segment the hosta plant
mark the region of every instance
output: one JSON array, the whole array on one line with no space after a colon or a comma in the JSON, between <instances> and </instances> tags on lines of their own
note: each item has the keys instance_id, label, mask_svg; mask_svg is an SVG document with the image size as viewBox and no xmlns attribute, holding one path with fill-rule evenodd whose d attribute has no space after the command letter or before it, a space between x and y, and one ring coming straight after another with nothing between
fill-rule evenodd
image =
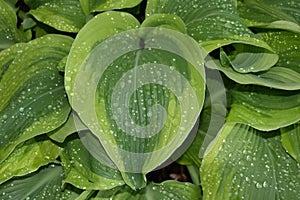
<instances>
[{"instance_id":1,"label":"hosta plant","mask_svg":"<svg viewBox=\"0 0 300 200\"><path fill-rule=\"evenodd\" d=\"M257 199L282 199L295 200L300 199L300 9L300 1L293 0L136 0L0 0L0 199L64 199L89 200L112 199L204 199L208 200Z\"/></svg>"}]
</instances>

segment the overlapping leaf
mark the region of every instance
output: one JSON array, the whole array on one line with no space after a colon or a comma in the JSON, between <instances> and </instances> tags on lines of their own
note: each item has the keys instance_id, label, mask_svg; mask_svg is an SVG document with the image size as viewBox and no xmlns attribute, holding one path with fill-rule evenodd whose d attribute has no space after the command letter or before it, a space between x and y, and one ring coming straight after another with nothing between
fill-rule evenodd
<instances>
[{"instance_id":1,"label":"overlapping leaf","mask_svg":"<svg viewBox=\"0 0 300 200\"><path fill-rule=\"evenodd\" d=\"M0 199L16 199L20 200L27 199L42 199L57 200L61 200L74 199L80 195L78 193L68 189L67 188L63 189L62 187L63 171L61 166L51 165L42 169L35 173L6 182L0 186Z\"/></svg>"},{"instance_id":2,"label":"overlapping leaf","mask_svg":"<svg viewBox=\"0 0 300 200\"><path fill-rule=\"evenodd\" d=\"M223 125L225 121L225 117L227 113L226 104L226 96L225 87L221 81L222 81L221 77L219 76L218 72L214 71L206 70L207 77L206 78L207 87L206 98L204 104L203 109L200 116L200 120L198 126L195 128L198 128L197 133L192 143L182 156L177 162L183 165L194 165L199 168L201 164L201 160L203 157L204 152L208 145L214 138Z\"/></svg>"},{"instance_id":3,"label":"overlapping leaf","mask_svg":"<svg viewBox=\"0 0 300 200\"><path fill-rule=\"evenodd\" d=\"M193 0L175 1L171 0L163 1L149 0L146 12L148 16L157 13L166 13L178 15L186 24L188 34L194 38L202 46L209 52L222 46L237 43L245 45L251 45L251 48L246 47L243 51L236 51L234 57L232 58L237 65L242 65L237 68L245 68L243 64L238 61L246 59L251 63L253 70L260 70L262 62L265 68L269 68L275 64L278 59L270 47L257 36L248 29L239 16L233 1L223 0L212 0L208 1L202 0Z\"/></svg>"},{"instance_id":4,"label":"overlapping leaf","mask_svg":"<svg viewBox=\"0 0 300 200\"><path fill-rule=\"evenodd\" d=\"M201 181L203 188L204 199L226 200L237 199L296 199L300 198L298 191L300 184L300 167L298 163L287 154L281 144L280 134L277 132L272 132L266 133L258 131L246 125L230 123L224 125L223 129L219 133L217 137L207 150L202 163L201 172Z\"/></svg>"},{"instance_id":5,"label":"overlapping leaf","mask_svg":"<svg viewBox=\"0 0 300 200\"><path fill-rule=\"evenodd\" d=\"M17 146L15 150L0 164L0 184L9 179L15 176L21 176L36 171L39 167L55 161L58 156L59 156L61 152L61 148L56 145L48 139L40 138L33 138Z\"/></svg>"},{"instance_id":6,"label":"overlapping leaf","mask_svg":"<svg viewBox=\"0 0 300 200\"><path fill-rule=\"evenodd\" d=\"M175 181L166 181L160 184L152 183L148 184L147 187L139 191L134 191L127 187L126 186L113 189L109 191L99 191L96 197L91 200L105 200L109 199L120 200L126 199L137 200L145 200L160 199L164 199L183 200L181 199L190 200L195 200L200 199L200 188L192 184L188 183L183 183Z\"/></svg>"},{"instance_id":7,"label":"overlapping leaf","mask_svg":"<svg viewBox=\"0 0 300 200\"><path fill-rule=\"evenodd\" d=\"M299 41L300 35L296 33L294 33L283 31L278 32L274 32L260 33L260 37L266 41L276 52L279 56L279 60L276 65L269 69L269 70L257 73L251 73L243 74L239 73L232 68L229 63L227 58L223 56L221 51L221 60L222 64L217 60L209 60L207 63L207 67L211 68L215 68L223 72L231 79L241 84L253 84L288 90L296 90L300 89L300 78L299 65L300 51L297 49L300 49L300 45Z\"/></svg>"},{"instance_id":8,"label":"overlapping leaf","mask_svg":"<svg viewBox=\"0 0 300 200\"><path fill-rule=\"evenodd\" d=\"M47 36L34 40L24 46L18 45L12 47L1 52L0 61L1 74L0 79L0 143L0 161L4 160L18 144L35 136L54 130L65 122L70 112L70 108L65 93L63 83L63 78L59 73L57 66L61 59L68 53L72 39L66 36L54 35Z\"/></svg>"},{"instance_id":9,"label":"overlapping leaf","mask_svg":"<svg viewBox=\"0 0 300 200\"><path fill-rule=\"evenodd\" d=\"M95 190L105 190L113 188L120 185L124 184L122 177L119 171L115 169L105 165L107 163L102 163L94 157L89 152L79 139L74 139L69 141L66 146L62 155L62 163L64 167L65 177L64 182L69 183L77 187L82 189ZM89 143L89 148L96 148L97 153L99 154L100 149L98 145L93 147L91 143ZM81 134L90 134L86 137L92 137L90 132L85 132ZM102 148L103 154L105 154L105 152ZM94 140L98 140L95 137Z\"/></svg>"},{"instance_id":10,"label":"overlapping leaf","mask_svg":"<svg viewBox=\"0 0 300 200\"><path fill-rule=\"evenodd\" d=\"M73 107L79 114L82 120L99 138L108 154L122 172L131 172L122 174L125 181L133 188L145 186L145 176L138 173L147 173L164 162L183 142L192 128L200 112L203 103L205 87L203 78L204 74L203 66L198 66L204 54L199 48L198 44L185 35L168 29L153 29L138 29L118 35L103 42L107 38L119 32L138 27L139 23L131 15L117 12L107 12L97 16L86 25L79 33L70 52L66 70L66 88ZM178 100L179 96L189 102L182 103L182 107L195 109L187 115L181 112ZM92 89L86 89L95 83L95 78L101 75L96 94ZM121 101L129 101L127 107L122 107L123 103L111 102L119 99ZM167 113L163 114L156 104L162 105ZM183 125L182 115L189 118ZM142 136L144 134L151 134L157 129L156 135ZM178 52L187 57L188 61L179 56ZM133 88L137 87L133 92L122 92ZM115 46L108 46L105 42L112 42ZM96 98L92 95L96 95L97 103L89 102ZM94 108L99 121L94 117ZM129 86L137 82L139 86ZM149 62L155 69L149 68ZM191 95L191 90L195 92L195 96ZM124 124L124 120L133 120ZM163 150L167 145L168 151ZM154 21L160 19L155 16ZM162 48L168 48L165 50L158 50ZM178 131L182 133L179 138ZM130 113L130 118L125 113ZM158 20L158 26L162 25ZM128 52L128 48L134 49ZM119 91L115 97L115 91ZM151 45L155 46L152 51ZM118 56L112 58L116 53ZM122 49L119 44L123 44ZM109 66L104 65L108 62ZM194 66L188 63L192 62ZM114 89L119 87L123 89ZM103 59L98 56L102 55ZM141 84L144 80L146 83Z\"/></svg>"},{"instance_id":11,"label":"overlapping leaf","mask_svg":"<svg viewBox=\"0 0 300 200\"><path fill-rule=\"evenodd\" d=\"M69 1L61 0L44 0L40 1L30 0L25 0L25 3L30 6L31 9L29 13L34 16L37 20L55 28L55 29L66 32L78 32L85 23L86 17L81 7L79 0L67 0Z\"/></svg>"},{"instance_id":12,"label":"overlapping leaf","mask_svg":"<svg viewBox=\"0 0 300 200\"><path fill-rule=\"evenodd\" d=\"M67 121L67 122L57 129L48 133L48 136L52 139L56 141L61 143L70 135L76 132L84 130L85 130L89 129L82 123L77 115L73 113L71 113Z\"/></svg>"},{"instance_id":13,"label":"overlapping leaf","mask_svg":"<svg viewBox=\"0 0 300 200\"><path fill-rule=\"evenodd\" d=\"M300 9L300 4L298 1L288 0L284 1L276 0L242 0L244 1L239 0L237 5L238 5L239 14L243 18L247 25L252 27L271 28L283 29L292 31L300 33L300 19L299 15Z\"/></svg>"},{"instance_id":14,"label":"overlapping leaf","mask_svg":"<svg viewBox=\"0 0 300 200\"><path fill-rule=\"evenodd\" d=\"M238 122L246 124L260 130L266 131L275 130L282 127L288 126L297 122L300 120L300 93L297 91L285 91L265 88L263 87L246 86L244 87L238 86L230 92L232 96L232 103L230 111L226 121L233 122Z\"/></svg>"},{"instance_id":15,"label":"overlapping leaf","mask_svg":"<svg viewBox=\"0 0 300 200\"><path fill-rule=\"evenodd\" d=\"M17 28L17 17L15 12L11 6L9 5L4 1L0 1L0 51L11 46L12 45L18 42L23 42L27 39L25 35L22 31Z\"/></svg>"}]
</instances>

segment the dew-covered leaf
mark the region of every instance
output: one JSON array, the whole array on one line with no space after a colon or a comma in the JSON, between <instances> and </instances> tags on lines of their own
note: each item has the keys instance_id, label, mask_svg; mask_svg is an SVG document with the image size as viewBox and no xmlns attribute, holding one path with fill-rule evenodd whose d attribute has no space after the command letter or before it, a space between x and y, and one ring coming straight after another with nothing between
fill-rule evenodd
<instances>
[{"instance_id":1,"label":"dew-covered leaf","mask_svg":"<svg viewBox=\"0 0 300 200\"><path fill-rule=\"evenodd\" d=\"M41 166L45 165L56 160L56 158L61 154L61 148L54 144L51 140L40 137L36 137L38 138L33 138L29 140L18 145L14 150L0 165L0 184L9 179L15 176L22 176L37 170Z\"/></svg>"},{"instance_id":2,"label":"dew-covered leaf","mask_svg":"<svg viewBox=\"0 0 300 200\"><path fill-rule=\"evenodd\" d=\"M5 50L0 53L0 127L0 161L4 160L18 144L35 136L54 130L65 122L70 112L70 107L65 92L63 82L63 78L57 69L57 65L60 61L68 52L72 41L69 37L57 35L49 35L30 42L24 46L18 45Z\"/></svg>"},{"instance_id":3,"label":"dew-covered leaf","mask_svg":"<svg viewBox=\"0 0 300 200\"><path fill-rule=\"evenodd\" d=\"M284 128L281 129L281 134L282 142L283 146L290 155L300 163L300 123L298 122L288 127Z\"/></svg>"},{"instance_id":4,"label":"dew-covered leaf","mask_svg":"<svg viewBox=\"0 0 300 200\"><path fill-rule=\"evenodd\" d=\"M203 188L203 193L204 199L224 200L243 199L299 199L300 195L298 191L300 187L300 165L286 153L282 146L279 131L266 133L258 131L246 125L231 123L227 123L219 133L217 137L211 144L207 150L204 157L201 168L201 181Z\"/></svg>"},{"instance_id":5,"label":"dew-covered leaf","mask_svg":"<svg viewBox=\"0 0 300 200\"><path fill-rule=\"evenodd\" d=\"M65 124L55 130L48 133L48 136L52 139L56 141L61 143L70 135L76 132L88 129L80 120L78 116L74 113L71 113L68 119Z\"/></svg>"},{"instance_id":6,"label":"dew-covered leaf","mask_svg":"<svg viewBox=\"0 0 300 200\"><path fill-rule=\"evenodd\" d=\"M199 187L195 185L189 183L185 183L174 181L166 181L159 184L153 183L148 184L146 188L138 191L133 190L127 186L115 188L111 190L105 191L99 191L96 197L90 200L110 200L108 199L121 200L127 199L134 200L152 200L156 199L177 200L198 200L201 196Z\"/></svg>"},{"instance_id":7,"label":"dew-covered leaf","mask_svg":"<svg viewBox=\"0 0 300 200\"><path fill-rule=\"evenodd\" d=\"M266 49L260 48L259 49L253 46L247 45L237 44L233 44L230 46L236 50L229 52L231 54L229 55L224 51L221 48L221 62L228 62L232 68L236 71L240 73L245 73L256 72L265 71L269 69L274 65L277 63L279 57L275 54Z\"/></svg>"},{"instance_id":8,"label":"dew-covered leaf","mask_svg":"<svg viewBox=\"0 0 300 200\"><path fill-rule=\"evenodd\" d=\"M288 90L296 90L300 89L300 50L300 35L296 33L293 33L285 31L281 31L279 32L273 32L259 33L259 36L270 45L279 56L279 59L275 66L266 71L256 73L252 73L242 74L238 72L231 68L226 58L222 58L223 55L221 51L221 58L222 64L217 60L210 60L206 63L207 67L212 68L218 69L227 75L231 79L241 84L253 84L271 87L274 88Z\"/></svg>"},{"instance_id":9,"label":"dew-covered leaf","mask_svg":"<svg viewBox=\"0 0 300 200\"><path fill-rule=\"evenodd\" d=\"M130 8L135 6L139 4L142 0L80 0L81 5L83 9L86 14L93 12L100 11L105 11L117 9Z\"/></svg>"},{"instance_id":10,"label":"dew-covered leaf","mask_svg":"<svg viewBox=\"0 0 300 200\"><path fill-rule=\"evenodd\" d=\"M275 130L282 127L288 126L297 122L300 120L300 93L297 91L288 91L265 88L266 87L244 86L238 86L231 90L232 100L231 108L227 118L227 122L237 122L246 124L260 130L266 131Z\"/></svg>"},{"instance_id":11,"label":"dew-covered leaf","mask_svg":"<svg viewBox=\"0 0 300 200\"><path fill-rule=\"evenodd\" d=\"M45 0L39 1L31 0L25 0L26 4L30 6L31 10L30 10L29 14L33 15L37 20L42 22L58 30L66 32L78 32L85 23L86 17L83 11L79 0Z\"/></svg>"},{"instance_id":12,"label":"dew-covered leaf","mask_svg":"<svg viewBox=\"0 0 300 200\"><path fill-rule=\"evenodd\" d=\"M17 28L17 17L15 12L11 6L4 1L0 1L0 51L9 47L16 43L21 42L25 42L26 38L23 32Z\"/></svg>"},{"instance_id":13,"label":"dew-covered leaf","mask_svg":"<svg viewBox=\"0 0 300 200\"><path fill-rule=\"evenodd\" d=\"M67 200L76 199L79 195L75 192L67 188L62 188L63 170L61 166L50 165L50 166L41 169L37 172L21 177L8 181L0 185L0 199L16 199L20 200L33 199L62 200Z\"/></svg>"},{"instance_id":14,"label":"dew-covered leaf","mask_svg":"<svg viewBox=\"0 0 300 200\"><path fill-rule=\"evenodd\" d=\"M125 13L109 12L97 15L93 20L89 21L79 33L76 39L73 44L73 49L72 47L70 51L70 55L67 60L66 70L65 85L67 93L72 93L75 80L76 72L81 66L83 63L85 58L89 55L90 51L94 48L94 45L113 35L123 31L139 27L139 22L135 18L129 14ZM72 103L72 96L70 96L70 103ZM112 18L114 23L111 23ZM119 24L115 25L115 23L116 22Z\"/></svg>"},{"instance_id":15,"label":"dew-covered leaf","mask_svg":"<svg viewBox=\"0 0 300 200\"><path fill-rule=\"evenodd\" d=\"M146 27L139 28L139 22L129 14L118 12L108 12L95 16L79 33L70 52L67 63L65 83L68 95L73 108L77 112L84 123L100 140L109 156L121 172L126 183L133 188L140 188L145 186L145 174L159 166L165 161L181 146L196 122L201 110L205 93L205 86L203 60L206 54L193 39L177 31L177 22L173 30L160 27L160 19L153 16L158 22L152 24L157 24L160 28Z\"/></svg>"},{"instance_id":16,"label":"dew-covered leaf","mask_svg":"<svg viewBox=\"0 0 300 200\"><path fill-rule=\"evenodd\" d=\"M222 46L234 43L241 43L247 45L252 45L254 50L256 49L258 53L264 53L266 50L271 56L271 60L274 55L271 48L258 37L249 30L239 16L233 1L223 0L212 0L208 1L204 0L184 0L180 1L168 0L163 1L149 0L147 5L146 16L152 15L156 13L161 13L174 14L182 18L186 25L188 34L194 38L202 46L209 52ZM252 59L258 59L255 55Z\"/></svg>"},{"instance_id":17,"label":"dew-covered leaf","mask_svg":"<svg viewBox=\"0 0 300 200\"><path fill-rule=\"evenodd\" d=\"M300 5L299 1L289 0L282 1L280 0L238 0L238 5L237 3L239 14L244 20L247 26L254 27L278 29L283 29L300 33L300 17L299 13L300 11Z\"/></svg>"},{"instance_id":18,"label":"dew-covered leaf","mask_svg":"<svg viewBox=\"0 0 300 200\"><path fill-rule=\"evenodd\" d=\"M103 148L101 150L99 147L99 142L97 138L92 135L89 131L81 132L82 137L89 137L86 141L89 148L95 148L94 155L89 152L83 144L81 140L77 138L68 141L64 149L63 153L61 157L64 169L65 177L64 182L69 183L77 187L82 189L95 190L105 190L113 188L120 185L125 184L120 173L114 165L109 166L105 165L107 162L102 163L101 161L104 161L106 154Z\"/></svg>"}]
</instances>

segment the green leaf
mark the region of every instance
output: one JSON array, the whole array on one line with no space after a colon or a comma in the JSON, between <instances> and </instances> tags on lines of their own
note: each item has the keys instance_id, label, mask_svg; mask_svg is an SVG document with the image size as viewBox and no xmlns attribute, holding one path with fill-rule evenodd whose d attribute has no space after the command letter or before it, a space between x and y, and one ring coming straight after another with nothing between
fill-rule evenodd
<instances>
[{"instance_id":1,"label":"green leaf","mask_svg":"<svg viewBox=\"0 0 300 200\"><path fill-rule=\"evenodd\" d=\"M178 16L170 14L155 14L150 17L146 18L143 22L142 27L159 27L171 29L178 31L185 34L186 32L186 28L184 22Z\"/></svg>"},{"instance_id":2,"label":"green leaf","mask_svg":"<svg viewBox=\"0 0 300 200\"><path fill-rule=\"evenodd\" d=\"M201 164L201 160L203 157L204 151L208 145L214 138L223 125L224 124L227 112L226 105L226 93L224 84L223 84L221 76L218 72L206 69L206 80L207 86L204 105L200 117L199 126L195 137L192 143L182 156L177 162L183 165L194 165L199 168Z\"/></svg>"},{"instance_id":3,"label":"green leaf","mask_svg":"<svg viewBox=\"0 0 300 200\"><path fill-rule=\"evenodd\" d=\"M97 15L94 19L88 22L84 27L78 34L76 39L73 44L73 46L70 51L70 55L67 60L67 63L65 71L66 72L65 83L66 90L68 94L71 94L73 90L73 87L76 75L76 71L80 68L83 63L85 58L89 55L90 51L93 49L95 44L99 43L109 37L120 32L139 27L139 22L132 16L130 14L124 13L121 14L117 12L107 12L102 14ZM69 95L71 105L72 103L72 97L73 96ZM112 19L118 24L110 23Z\"/></svg>"},{"instance_id":4,"label":"green leaf","mask_svg":"<svg viewBox=\"0 0 300 200\"><path fill-rule=\"evenodd\" d=\"M203 193L204 199L226 200L245 199L299 199L300 197L298 190L300 186L300 165L286 153L282 146L279 132L272 132L266 133L258 131L246 125L230 123L227 123L219 133L217 137L211 144L207 150L204 157L201 168L201 181L203 188Z\"/></svg>"},{"instance_id":5,"label":"green leaf","mask_svg":"<svg viewBox=\"0 0 300 200\"><path fill-rule=\"evenodd\" d=\"M122 177L119 171L98 161L102 159L93 157L82 143L80 139L75 138L68 142L64 149L63 153L61 157L63 166L64 167L65 177L64 182L69 183L77 187L82 189L95 190L105 190L113 188L120 185L124 184ZM91 138L91 133L87 131L80 134L89 135ZM99 146L95 146L98 154L100 150ZM89 143L89 148L93 148L92 143ZM89 137L89 142L91 139ZM102 153L105 154L105 152Z\"/></svg>"},{"instance_id":6,"label":"green leaf","mask_svg":"<svg viewBox=\"0 0 300 200\"><path fill-rule=\"evenodd\" d=\"M197 42L209 52L222 46L234 43L240 43L254 46L259 49L261 48L269 50L272 54L272 49L258 37L249 30L239 16L233 1L221 0L212 0L208 1L204 0L184 0L175 2L171 0L160 1L156 0L149 0L147 5L146 16L149 16L158 13L174 14L182 18L186 25L188 34L193 37Z\"/></svg>"},{"instance_id":7,"label":"green leaf","mask_svg":"<svg viewBox=\"0 0 300 200\"><path fill-rule=\"evenodd\" d=\"M268 70L263 72L242 74L237 72L229 66L229 63L223 62L222 65L219 61L215 60L211 60L207 61L206 65L207 67L217 69L223 72L231 79L241 84L255 84L274 88L288 90L296 90L300 89L300 70L299 66L300 58L300 41L299 42L300 35L295 33L286 32L285 30L280 32L274 32L260 33L259 36L266 41L279 56L277 64ZM224 59L221 58L222 61L226 61L226 58ZM221 52L221 56L223 55Z\"/></svg>"},{"instance_id":8,"label":"green leaf","mask_svg":"<svg viewBox=\"0 0 300 200\"><path fill-rule=\"evenodd\" d=\"M71 190L62 188L63 171L61 166L50 165L49 167L41 169L38 172L6 182L0 186L0 199L16 199L20 200L31 199L38 199L57 200L61 200L74 199L79 195Z\"/></svg>"},{"instance_id":9,"label":"green leaf","mask_svg":"<svg viewBox=\"0 0 300 200\"><path fill-rule=\"evenodd\" d=\"M300 9L300 3L296 1L290 0L283 1L277 0L245 0L241 1L239 0L237 6L238 4L238 10L240 15L244 20L247 25L253 27L279 29L283 29L300 33L300 19L299 15Z\"/></svg>"},{"instance_id":10,"label":"green leaf","mask_svg":"<svg viewBox=\"0 0 300 200\"><path fill-rule=\"evenodd\" d=\"M75 41L68 58L66 70L66 88L72 106L84 123L100 140L109 156L121 172L126 183L133 188L140 188L145 186L145 174L159 166L165 161L181 146L196 122L203 104L205 91L204 68L202 64L205 53L193 39L179 32L170 29L158 28L136 28L140 25L131 15L118 12L106 12L95 17L80 31ZM155 15L153 21L159 19ZM161 25L160 21L156 24ZM126 31L135 28L134 30Z\"/></svg>"},{"instance_id":11,"label":"green leaf","mask_svg":"<svg viewBox=\"0 0 300 200\"><path fill-rule=\"evenodd\" d=\"M25 35L18 29L17 28L17 17L15 12L11 6L4 1L0 1L0 51L7 48L16 43L20 42L24 42L26 39Z\"/></svg>"},{"instance_id":12,"label":"green leaf","mask_svg":"<svg viewBox=\"0 0 300 200\"><path fill-rule=\"evenodd\" d=\"M300 126L299 122L297 123L292 125L288 127L280 129L281 133L282 142L283 146L290 155L300 163Z\"/></svg>"},{"instance_id":13,"label":"green leaf","mask_svg":"<svg viewBox=\"0 0 300 200\"><path fill-rule=\"evenodd\" d=\"M264 88L265 87L245 86L238 86L231 90L230 92L232 96L232 102L231 109L228 115L227 120L229 122L237 122L241 123L246 124L259 130L268 131L273 130L293 124L300 120L300 93L297 91L287 91Z\"/></svg>"},{"instance_id":14,"label":"green leaf","mask_svg":"<svg viewBox=\"0 0 300 200\"><path fill-rule=\"evenodd\" d=\"M270 47L262 40L248 29L239 16L233 1L221 0L212 0L208 1L202 0L186 0L174 3L173 0L160 1L154 0L149 0L146 11L148 17L156 13L160 13L175 14L182 18L186 25L188 35L192 36L206 51L210 52L220 47L232 44L236 49L233 55L226 57L236 70L243 73L254 71L262 71L270 68L278 61L278 57Z\"/></svg>"},{"instance_id":15,"label":"green leaf","mask_svg":"<svg viewBox=\"0 0 300 200\"><path fill-rule=\"evenodd\" d=\"M29 0L25 0L26 4L31 7L29 14L33 15L37 20L42 22L58 30L66 32L78 32L82 27L85 23L86 17L81 7L79 0L67 0L69 1L61 0L45 0L41 1Z\"/></svg>"},{"instance_id":16,"label":"green leaf","mask_svg":"<svg viewBox=\"0 0 300 200\"><path fill-rule=\"evenodd\" d=\"M62 125L66 120L70 111L70 107L64 91L63 78L59 73L56 66L60 61L68 52L72 41L69 37L57 35L50 35L34 40L27 44L22 48L17 48L22 46L18 45L1 52L0 57L0 114L0 162L4 160L12 151L20 143L36 136L53 130Z\"/></svg>"},{"instance_id":17,"label":"green leaf","mask_svg":"<svg viewBox=\"0 0 300 200\"><path fill-rule=\"evenodd\" d=\"M226 52L221 49L221 62L229 63L232 68L236 71L240 73L245 73L256 72L265 71L269 69L274 65L277 63L279 57L275 54L266 49L261 48L257 48L253 46L238 44L233 44L232 47L235 48L235 51L230 53L235 55L227 55Z\"/></svg>"},{"instance_id":18,"label":"green leaf","mask_svg":"<svg viewBox=\"0 0 300 200\"><path fill-rule=\"evenodd\" d=\"M60 143L64 142L65 139L70 135L76 132L89 129L80 121L80 118L75 113L71 113L67 121L67 122L57 129L48 133L48 136L52 139Z\"/></svg>"},{"instance_id":19,"label":"green leaf","mask_svg":"<svg viewBox=\"0 0 300 200\"><path fill-rule=\"evenodd\" d=\"M141 3L142 0L80 0L81 5L83 9L86 14L93 12L106 11L118 9L129 8L136 6Z\"/></svg>"},{"instance_id":20,"label":"green leaf","mask_svg":"<svg viewBox=\"0 0 300 200\"><path fill-rule=\"evenodd\" d=\"M9 157L0 164L0 184L9 179L15 176L21 176L36 171L39 167L55 161L58 156L59 156L62 149L49 140L41 138L34 138L27 141L18 145L14 151L9 155Z\"/></svg>"},{"instance_id":21,"label":"green leaf","mask_svg":"<svg viewBox=\"0 0 300 200\"><path fill-rule=\"evenodd\" d=\"M174 181L166 181L159 184L154 183L150 183L147 187L139 191L135 191L126 186L116 188L112 190L106 191L99 191L96 197L91 200L107 200L111 199L118 200L128 199L133 200L147 200L162 199L183 200L181 199L188 200L195 200L200 199L200 188L197 186L189 183L185 183Z\"/></svg>"}]
</instances>

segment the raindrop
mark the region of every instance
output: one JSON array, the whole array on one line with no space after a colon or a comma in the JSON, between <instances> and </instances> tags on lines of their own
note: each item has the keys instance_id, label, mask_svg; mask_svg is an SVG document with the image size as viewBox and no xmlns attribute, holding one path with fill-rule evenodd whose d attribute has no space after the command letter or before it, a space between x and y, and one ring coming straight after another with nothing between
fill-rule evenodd
<instances>
[{"instance_id":1,"label":"raindrop","mask_svg":"<svg viewBox=\"0 0 300 200\"><path fill-rule=\"evenodd\" d=\"M261 184L257 182L255 186L257 186L255 187L259 189L262 188L262 184Z\"/></svg>"},{"instance_id":2,"label":"raindrop","mask_svg":"<svg viewBox=\"0 0 300 200\"><path fill-rule=\"evenodd\" d=\"M264 188L268 187L268 185L266 181L263 182L263 186Z\"/></svg>"}]
</instances>

